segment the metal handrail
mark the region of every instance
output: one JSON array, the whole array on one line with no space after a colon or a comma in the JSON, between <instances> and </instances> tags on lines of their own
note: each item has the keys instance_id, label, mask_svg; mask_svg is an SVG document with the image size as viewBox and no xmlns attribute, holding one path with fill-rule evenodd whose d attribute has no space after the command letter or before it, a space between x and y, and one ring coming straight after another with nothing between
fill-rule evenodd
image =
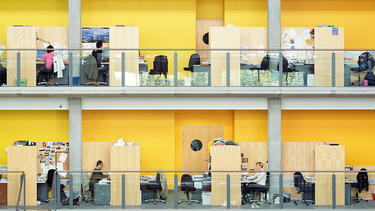
<instances>
[{"instance_id":1,"label":"metal handrail","mask_svg":"<svg viewBox=\"0 0 375 211\"><path fill-rule=\"evenodd\" d=\"M249 49L227 48L204 49L186 48L131 48L105 48L105 50L120 51L270 51L274 51L278 52L283 51L293 51L291 52L298 51L375 51L375 49L330 49L332 48L326 49L287 49L277 48ZM90 48L56 48L53 50L58 51L85 51L98 50L102 50L104 49ZM44 48L26 48L22 49L18 48L4 48L6 49L2 49L2 51L28 51L47 50Z\"/></svg>"},{"instance_id":2,"label":"metal handrail","mask_svg":"<svg viewBox=\"0 0 375 211\"><path fill-rule=\"evenodd\" d=\"M247 173L245 172L254 173L259 171L253 170L235 170L231 171L225 170L163 170L164 173L202 173L206 172L215 173ZM67 170L63 171L57 171L57 173L90 173L94 172L115 173L151 173L158 172L158 170L147 170L133 171L105 170L99 171L91 170L83 171L85 170L80 171L76 170ZM325 171L301 170L283 170L279 171L275 170L265 170L260 172L279 173L292 173L296 172L307 173L354 173L363 172L359 170L347 171L329 171L323 170ZM365 171L368 173L375 173L375 171Z\"/></svg>"},{"instance_id":3,"label":"metal handrail","mask_svg":"<svg viewBox=\"0 0 375 211\"><path fill-rule=\"evenodd\" d=\"M19 191L17 201L16 207L16 211L19 211L19 208L21 199L21 195L22 189L25 184L24 183L24 179L25 175L24 172L21 176L20 188ZM24 199L24 204L25 202L25 197Z\"/></svg>"}]
</instances>

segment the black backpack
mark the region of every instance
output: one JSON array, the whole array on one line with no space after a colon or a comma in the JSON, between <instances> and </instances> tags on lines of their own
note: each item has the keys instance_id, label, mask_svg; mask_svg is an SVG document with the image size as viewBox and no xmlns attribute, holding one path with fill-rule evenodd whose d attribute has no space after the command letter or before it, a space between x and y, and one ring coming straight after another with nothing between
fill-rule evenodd
<instances>
[{"instance_id":1,"label":"black backpack","mask_svg":"<svg viewBox=\"0 0 375 211\"><path fill-rule=\"evenodd\" d=\"M365 52L361 54L358 59L358 63L360 71L365 71L367 70L372 71L375 65L375 61L371 54L369 52Z\"/></svg>"},{"instance_id":2,"label":"black backpack","mask_svg":"<svg viewBox=\"0 0 375 211\"><path fill-rule=\"evenodd\" d=\"M375 86L375 76L373 72L374 71L369 71L365 76L365 80L369 81L368 82L368 85L371 86Z\"/></svg>"},{"instance_id":3,"label":"black backpack","mask_svg":"<svg viewBox=\"0 0 375 211\"><path fill-rule=\"evenodd\" d=\"M168 71L168 61L167 56L163 55L159 55L155 57L153 64L154 69L151 69L150 72L151 75L160 74L164 74L166 78L167 77Z\"/></svg>"}]
</instances>

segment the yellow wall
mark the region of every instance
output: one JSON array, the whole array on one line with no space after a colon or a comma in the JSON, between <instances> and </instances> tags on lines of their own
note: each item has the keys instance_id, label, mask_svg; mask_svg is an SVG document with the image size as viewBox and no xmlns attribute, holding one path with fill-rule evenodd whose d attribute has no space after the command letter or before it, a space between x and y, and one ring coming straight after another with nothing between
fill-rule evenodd
<instances>
[{"instance_id":1,"label":"yellow wall","mask_svg":"<svg viewBox=\"0 0 375 211\"><path fill-rule=\"evenodd\" d=\"M175 143L175 158L176 164L175 169L180 171L182 164L182 126L224 126L224 139L228 139L233 140L233 111L176 111Z\"/></svg>"},{"instance_id":2,"label":"yellow wall","mask_svg":"<svg viewBox=\"0 0 375 211\"><path fill-rule=\"evenodd\" d=\"M231 24L235 26L248 27L267 27L267 0L225 0L224 9L224 25Z\"/></svg>"},{"instance_id":3,"label":"yellow wall","mask_svg":"<svg viewBox=\"0 0 375 211\"><path fill-rule=\"evenodd\" d=\"M23 25L46 26L68 26L68 0L13 0L9 1L1 0L0 7L0 44L6 40L6 32L8 26L17 25Z\"/></svg>"},{"instance_id":4,"label":"yellow wall","mask_svg":"<svg viewBox=\"0 0 375 211\"><path fill-rule=\"evenodd\" d=\"M239 110L234 112L234 139L237 142L258 141L264 142L268 141L268 128L267 111L256 110L246 111Z\"/></svg>"},{"instance_id":5,"label":"yellow wall","mask_svg":"<svg viewBox=\"0 0 375 211\"><path fill-rule=\"evenodd\" d=\"M345 145L346 155L346 164L355 165L375 165L374 153L373 150L375 147L374 136L372 132L375 124L375 111L282 111L282 140L291 142L298 141L304 142L313 141L318 141L337 142L341 145Z\"/></svg>"},{"instance_id":6,"label":"yellow wall","mask_svg":"<svg viewBox=\"0 0 375 211\"><path fill-rule=\"evenodd\" d=\"M326 24L332 24L339 27L344 27L345 33L345 48L349 49L358 48L375 48L375 28L372 23L375 18L375 0L292 0L282 0L282 11L281 15L282 17L281 22L283 27L311 27Z\"/></svg>"},{"instance_id":7,"label":"yellow wall","mask_svg":"<svg viewBox=\"0 0 375 211\"><path fill-rule=\"evenodd\" d=\"M12 145L15 141L20 140L29 140L33 142L47 141L61 141L65 142L69 141L69 116L68 111L0 111L0 153L6 153L5 148ZM7 158L6 154L2 154L0 157L0 164L5 166Z\"/></svg>"},{"instance_id":8,"label":"yellow wall","mask_svg":"<svg viewBox=\"0 0 375 211\"><path fill-rule=\"evenodd\" d=\"M224 19L224 0L196 0L196 13L197 19Z\"/></svg>"},{"instance_id":9,"label":"yellow wall","mask_svg":"<svg viewBox=\"0 0 375 211\"><path fill-rule=\"evenodd\" d=\"M174 126L175 128L174 115L175 115L173 111L83 111L82 119L83 123L82 130L82 141L109 141L114 142L121 138L130 142L139 142L141 147L141 170L156 170L160 168L167 170L173 169L175 164L174 155Z\"/></svg>"}]
</instances>

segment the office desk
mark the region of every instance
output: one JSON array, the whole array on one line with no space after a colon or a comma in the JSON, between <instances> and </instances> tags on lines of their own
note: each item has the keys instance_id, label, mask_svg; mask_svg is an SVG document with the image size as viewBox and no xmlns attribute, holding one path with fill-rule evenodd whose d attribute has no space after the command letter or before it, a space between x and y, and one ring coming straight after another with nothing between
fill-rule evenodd
<instances>
[{"instance_id":1,"label":"office desk","mask_svg":"<svg viewBox=\"0 0 375 211\"><path fill-rule=\"evenodd\" d=\"M154 199L158 198L157 194L158 193L149 187L154 186L159 186L161 185L155 182L157 181L153 180L152 180L145 182L140 182L141 198L143 204L146 200L152 199Z\"/></svg>"},{"instance_id":2,"label":"office desk","mask_svg":"<svg viewBox=\"0 0 375 211\"><path fill-rule=\"evenodd\" d=\"M110 198L110 184L100 184L96 183L98 184L94 184L94 204L99 205L109 205L111 201Z\"/></svg>"}]
</instances>

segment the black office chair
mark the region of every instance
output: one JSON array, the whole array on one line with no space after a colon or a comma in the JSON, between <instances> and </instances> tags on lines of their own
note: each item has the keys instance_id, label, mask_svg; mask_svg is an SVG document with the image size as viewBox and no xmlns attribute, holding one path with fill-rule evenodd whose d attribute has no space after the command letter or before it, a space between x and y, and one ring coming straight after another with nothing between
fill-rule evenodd
<instances>
[{"instance_id":1,"label":"black office chair","mask_svg":"<svg viewBox=\"0 0 375 211\"><path fill-rule=\"evenodd\" d=\"M363 52L358 58L358 67L355 67L351 68L351 71L358 74L358 80L356 85L359 86L361 86L361 78L360 76L362 72L371 71L375 66L375 61L371 54L368 52ZM369 85L372 86L374 86L375 84L371 84L369 80Z\"/></svg>"},{"instance_id":2,"label":"black office chair","mask_svg":"<svg viewBox=\"0 0 375 211\"><path fill-rule=\"evenodd\" d=\"M157 193L157 196L159 192L159 195L160 199L158 198L150 199L143 201L146 203L155 203L153 204L160 203L166 203L166 198L163 198L160 193L161 193L162 189L163 191L161 177L159 171L156 176L155 182L151 181L150 180L146 187L146 188L151 190Z\"/></svg>"},{"instance_id":3,"label":"black office chair","mask_svg":"<svg viewBox=\"0 0 375 211\"><path fill-rule=\"evenodd\" d=\"M38 72L37 79L37 85L44 85L48 86L49 85L50 75L54 73L53 68L53 67L50 69L48 69L44 67L43 69Z\"/></svg>"},{"instance_id":4,"label":"black office chair","mask_svg":"<svg viewBox=\"0 0 375 211\"><path fill-rule=\"evenodd\" d=\"M303 193L302 200L302 202L308 205L311 203L312 204L316 203L315 202L315 185L314 183L306 182L301 172L295 172L294 175L294 187L296 187L297 191L297 193Z\"/></svg>"},{"instance_id":5,"label":"black office chair","mask_svg":"<svg viewBox=\"0 0 375 211\"><path fill-rule=\"evenodd\" d=\"M265 198L264 199L265 201L269 203L269 198L267 198L267 192L269 191L270 185L270 173L268 172L265 174L267 175L266 179L266 183L265 185L255 184L248 184L245 186L246 190L246 193L252 192L255 193L255 192L259 193L263 193ZM250 203L258 203L259 205L261 197L260 199L260 197L257 199L252 199L251 198Z\"/></svg>"},{"instance_id":6,"label":"black office chair","mask_svg":"<svg viewBox=\"0 0 375 211\"><path fill-rule=\"evenodd\" d=\"M195 53L196 54L193 54L190 56L189 63L188 67L184 67L184 69L185 71L189 71L193 72L193 69L194 65L200 65L200 55Z\"/></svg>"},{"instance_id":7,"label":"black office chair","mask_svg":"<svg viewBox=\"0 0 375 211\"><path fill-rule=\"evenodd\" d=\"M358 173L356 177L357 181L355 184L356 191L354 199L358 204L362 200L367 202L369 200L364 199L360 197L359 198L359 193L361 193L363 191L369 191L369 185L367 169L363 168Z\"/></svg>"},{"instance_id":8,"label":"black office chair","mask_svg":"<svg viewBox=\"0 0 375 211\"><path fill-rule=\"evenodd\" d=\"M186 194L187 198L187 200L181 200L178 202L179 204L184 202L188 202L189 204L193 202L196 203L200 203L196 200L191 200L189 194L191 192L195 193L193 192L197 189L194 187L194 183L191 175L185 174L181 176L181 191L182 191Z\"/></svg>"},{"instance_id":9,"label":"black office chair","mask_svg":"<svg viewBox=\"0 0 375 211\"><path fill-rule=\"evenodd\" d=\"M163 55L159 55L157 56L156 56L153 62L153 69L151 69L149 74L152 75L159 75L164 74L165 78L167 78L168 70L168 60L167 56Z\"/></svg>"}]
</instances>

